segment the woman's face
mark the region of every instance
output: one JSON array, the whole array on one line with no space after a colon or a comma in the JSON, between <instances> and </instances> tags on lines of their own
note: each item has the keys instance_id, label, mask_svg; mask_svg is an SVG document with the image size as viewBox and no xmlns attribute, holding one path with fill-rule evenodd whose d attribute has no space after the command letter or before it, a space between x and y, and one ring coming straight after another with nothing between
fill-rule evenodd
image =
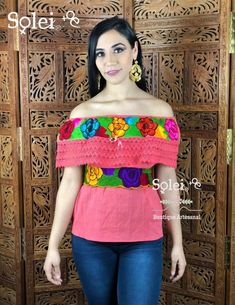
<instances>
[{"instance_id":1,"label":"woman's face","mask_svg":"<svg viewBox=\"0 0 235 305\"><path fill-rule=\"evenodd\" d=\"M136 40L133 50L125 37L115 30L109 30L100 36L97 43L96 50L96 64L99 71L106 81L112 84L119 84L126 81L129 77L129 73L132 66L133 60L137 59L138 49L138 45Z\"/></svg>"}]
</instances>

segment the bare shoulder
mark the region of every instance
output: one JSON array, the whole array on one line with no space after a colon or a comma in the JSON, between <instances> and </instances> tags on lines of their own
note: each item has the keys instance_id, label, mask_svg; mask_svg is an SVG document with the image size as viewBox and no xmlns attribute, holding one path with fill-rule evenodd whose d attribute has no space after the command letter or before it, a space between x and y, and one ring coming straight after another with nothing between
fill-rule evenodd
<instances>
[{"instance_id":1,"label":"bare shoulder","mask_svg":"<svg viewBox=\"0 0 235 305\"><path fill-rule=\"evenodd\" d=\"M170 104L163 100L159 99L155 99L155 103L156 105L155 109L159 114L161 116L174 116L174 113L172 108Z\"/></svg>"},{"instance_id":2,"label":"bare shoulder","mask_svg":"<svg viewBox=\"0 0 235 305\"><path fill-rule=\"evenodd\" d=\"M70 114L70 119L80 117L84 117L88 115L89 114L88 111L88 104L89 100L84 102L83 102L78 105L73 109L72 110Z\"/></svg>"}]
</instances>

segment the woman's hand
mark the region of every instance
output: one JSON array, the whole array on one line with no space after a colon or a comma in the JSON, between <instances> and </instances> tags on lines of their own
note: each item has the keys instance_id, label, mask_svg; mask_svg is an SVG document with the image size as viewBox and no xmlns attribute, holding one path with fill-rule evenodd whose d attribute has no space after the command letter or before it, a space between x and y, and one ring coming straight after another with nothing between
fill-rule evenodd
<instances>
[{"instance_id":1,"label":"woman's hand","mask_svg":"<svg viewBox=\"0 0 235 305\"><path fill-rule=\"evenodd\" d=\"M61 285L62 279L61 280L60 261L60 256L59 251L58 249L48 250L46 258L44 264L44 270L46 274L48 281L56 285Z\"/></svg>"},{"instance_id":2,"label":"woman's hand","mask_svg":"<svg viewBox=\"0 0 235 305\"><path fill-rule=\"evenodd\" d=\"M170 280L171 278L172 282L176 282L178 280L183 276L185 269L186 265L186 261L182 245L178 246L179 245L175 246L172 247L171 256L171 273ZM178 262L178 267L177 265Z\"/></svg>"}]
</instances>

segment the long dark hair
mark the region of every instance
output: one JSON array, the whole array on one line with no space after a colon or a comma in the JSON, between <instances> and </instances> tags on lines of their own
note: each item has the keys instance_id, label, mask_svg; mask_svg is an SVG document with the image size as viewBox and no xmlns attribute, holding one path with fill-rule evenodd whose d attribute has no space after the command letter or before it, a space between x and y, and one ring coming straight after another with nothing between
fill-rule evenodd
<instances>
[{"instance_id":1,"label":"long dark hair","mask_svg":"<svg viewBox=\"0 0 235 305\"><path fill-rule=\"evenodd\" d=\"M138 54L137 58L138 62L142 69L142 73L141 80L136 83L139 88L147 92L146 81L144 75L144 70L142 60L142 53L141 46L135 32L134 32L129 23L125 19L114 16L116 17L109 18L102 21L97 24L90 33L88 45L88 68L89 90L90 96L92 97L96 95L103 90L106 85L106 81L99 72L95 62L96 60L96 50L97 42L100 36L104 33L110 30L114 29L125 37L129 42L132 48L134 48L135 42L136 40L138 44ZM98 88L98 76L100 76L100 88Z\"/></svg>"}]
</instances>

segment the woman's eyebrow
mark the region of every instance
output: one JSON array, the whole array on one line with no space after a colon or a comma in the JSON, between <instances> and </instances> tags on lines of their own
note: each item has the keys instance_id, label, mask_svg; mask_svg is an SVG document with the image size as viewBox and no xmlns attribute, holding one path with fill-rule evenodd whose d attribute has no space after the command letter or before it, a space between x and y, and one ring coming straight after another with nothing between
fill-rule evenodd
<instances>
[{"instance_id":1,"label":"woman's eyebrow","mask_svg":"<svg viewBox=\"0 0 235 305\"><path fill-rule=\"evenodd\" d=\"M119 45L121 45L125 47L126 46L122 43L119 43L115 44L111 47L114 48ZM99 50L105 50L102 48L97 48L96 51Z\"/></svg>"}]
</instances>

